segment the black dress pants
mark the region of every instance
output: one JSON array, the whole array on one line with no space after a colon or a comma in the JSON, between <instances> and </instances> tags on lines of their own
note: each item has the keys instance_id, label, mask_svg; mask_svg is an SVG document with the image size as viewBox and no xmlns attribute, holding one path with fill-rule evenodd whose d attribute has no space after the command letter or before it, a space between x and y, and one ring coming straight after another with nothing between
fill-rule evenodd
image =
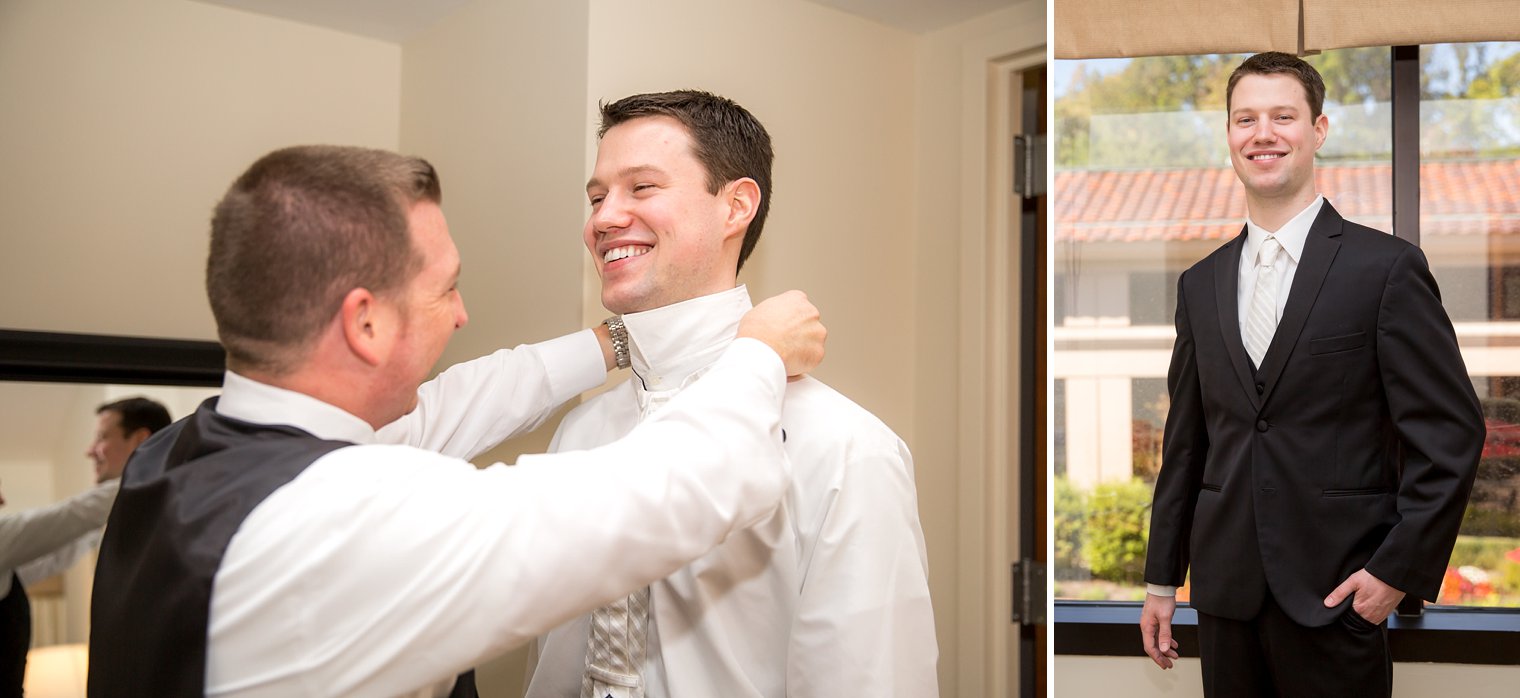
<instances>
[{"instance_id":1,"label":"black dress pants","mask_svg":"<svg viewBox=\"0 0 1520 698\"><path fill-rule=\"evenodd\" d=\"M1348 607L1336 621L1323 627L1303 627L1287 616L1269 594L1257 616L1249 621L1230 620L1198 612L1200 653L1205 695L1211 698L1389 698L1392 692L1391 659L1388 652L1386 624L1373 625Z\"/></svg>"}]
</instances>

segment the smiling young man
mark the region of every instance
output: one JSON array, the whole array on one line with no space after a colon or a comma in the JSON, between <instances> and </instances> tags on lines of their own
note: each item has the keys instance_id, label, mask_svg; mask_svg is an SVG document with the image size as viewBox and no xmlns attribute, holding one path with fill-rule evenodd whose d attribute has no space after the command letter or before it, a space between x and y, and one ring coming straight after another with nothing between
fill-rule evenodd
<instances>
[{"instance_id":1,"label":"smiling young man","mask_svg":"<svg viewBox=\"0 0 1520 698\"><path fill-rule=\"evenodd\" d=\"M873 415L814 378L790 382L780 425L795 478L778 512L700 559L620 601L557 628L542 639L528 694L531 698L630 698L935 696L937 649L910 453L903 442ZM666 402L704 383L713 361L730 344L736 322L751 302L737 275L761 234L771 198L772 149L769 135L752 114L728 99L701 91L634 95L603 106L600 150L586 191L592 208L583 236L602 281L602 301L626 326L633 377L575 409L563 421L551 451L598 447L663 414Z\"/></svg>"},{"instance_id":2,"label":"smiling young man","mask_svg":"<svg viewBox=\"0 0 1520 698\"><path fill-rule=\"evenodd\" d=\"M1211 697L1296 696L1389 696L1392 688L1385 620L1407 593L1434 601L1458 530L1483 441L1484 423L1453 332L1422 252L1405 241L1345 220L1315 189L1314 156L1329 134L1322 79L1312 66L1292 55L1266 52L1245 60L1230 77L1227 93L1230 162L1246 191L1248 218L1240 235L1185 272L1179 282L1175 343L1168 379L1170 398L1161 468L1155 491L1145 577L1149 587L1140 623L1146 653L1165 669L1178 657L1171 627L1177 587L1189 578L1198 621L1205 693Z\"/></svg>"}]
</instances>

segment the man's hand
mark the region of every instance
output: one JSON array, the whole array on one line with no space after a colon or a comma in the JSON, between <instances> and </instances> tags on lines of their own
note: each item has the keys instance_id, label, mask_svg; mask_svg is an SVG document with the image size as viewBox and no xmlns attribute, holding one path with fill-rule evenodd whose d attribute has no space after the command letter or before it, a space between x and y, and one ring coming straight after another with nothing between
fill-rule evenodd
<instances>
[{"instance_id":1,"label":"man's hand","mask_svg":"<svg viewBox=\"0 0 1520 698\"><path fill-rule=\"evenodd\" d=\"M1333 607L1339 604L1349 595L1354 595L1352 609L1364 619L1375 625L1381 623L1394 610L1405 595L1405 593L1379 580L1364 568L1354 573L1344 581L1325 598L1324 603L1325 607Z\"/></svg>"},{"instance_id":2,"label":"man's hand","mask_svg":"<svg viewBox=\"0 0 1520 698\"><path fill-rule=\"evenodd\" d=\"M802 291L792 290L763 301L741 317L737 336L756 338L771 347L783 360L788 376L795 376L811 371L822 361L825 351L824 347L827 331L821 322L819 312Z\"/></svg>"},{"instance_id":3,"label":"man's hand","mask_svg":"<svg viewBox=\"0 0 1520 698\"><path fill-rule=\"evenodd\" d=\"M1169 669L1173 667L1173 661L1179 657L1177 650L1179 646L1172 636L1172 619L1177 605L1174 597L1147 594L1142 610L1140 621L1143 643L1146 654L1162 669Z\"/></svg>"}]
</instances>

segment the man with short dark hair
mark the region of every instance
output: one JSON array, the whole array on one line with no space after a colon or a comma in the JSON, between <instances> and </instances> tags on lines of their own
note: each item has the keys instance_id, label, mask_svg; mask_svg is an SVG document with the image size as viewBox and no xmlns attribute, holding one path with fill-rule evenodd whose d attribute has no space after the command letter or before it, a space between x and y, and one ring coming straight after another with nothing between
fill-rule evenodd
<instances>
[{"instance_id":1,"label":"man with short dark hair","mask_svg":"<svg viewBox=\"0 0 1520 698\"><path fill-rule=\"evenodd\" d=\"M918 514L911 455L903 441L871 413L810 376L789 384L781 420L786 454L794 466L795 480L778 512L666 578L556 629L542 639L528 694L532 698L767 696L937 696L937 646L927 580L927 559ZM579 406L564 419L550 450L568 451L606 444L662 414L667 403L703 386L751 300L736 276L761 234L771 198L772 145L769 135L754 115L730 100L702 91L633 95L603 106L599 150L587 193L592 210L582 235L602 281L602 301L629 339L633 378Z\"/></svg>"},{"instance_id":2,"label":"man with short dark hair","mask_svg":"<svg viewBox=\"0 0 1520 698\"><path fill-rule=\"evenodd\" d=\"M1483 416L1423 252L1405 241L1345 220L1315 189L1313 158L1328 134L1323 81L1312 66L1291 54L1265 53L1248 58L1230 77L1227 90L1228 140L1232 165L1246 192L1248 218L1240 235L1185 272L1179 281L1175 343L1168 380L1170 397L1161 469L1155 490L1145 576L1149 588L1140 620L1145 651L1163 669L1178 657L1171 627L1176 588L1188 578L1198 622L1205 694L1213 697L1292 696L1389 696L1392 676L1384 622L1406 593L1434 601L1458 531L1484 437Z\"/></svg>"},{"instance_id":3,"label":"man with short dark hair","mask_svg":"<svg viewBox=\"0 0 1520 698\"><path fill-rule=\"evenodd\" d=\"M99 543L101 531L118 491L120 477L130 455L148 436L171 423L168 411L162 404L140 396L102 404L96 409L97 427L86 454L93 462L97 486L52 505L0 517L0 586L6 587L0 594L0 693L0 695L20 695L31 634L31 613L25 587L66 571Z\"/></svg>"},{"instance_id":4,"label":"man with short dark hair","mask_svg":"<svg viewBox=\"0 0 1520 698\"><path fill-rule=\"evenodd\" d=\"M806 372L822 358L823 327L801 293L792 292L757 306L703 388L630 437L600 449L522 459L479 469L464 460L544 421L556 405L602 382L617 353L604 327L462 363L418 389L454 331L468 320L457 285L462 267L442 212L438 174L422 159L357 148L310 146L275 150L235 180L213 217L206 289L229 362L222 393L145 444L131 461L102 548L92 603L90 696L316 696L475 695L470 666L683 565L776 507L788 477L777 421L786 374Z\"/></svg>"},{"instance_id":5,"label":"man with short dark hair","mask_svg":"<svg viewBox=\"0 0 1520 698\"><path fill-rule=\"evenodd\" d=\"M85 453L94 463L97 483L120 478L131 453L154 433L169 425L172 421L168 411L161 403L142 397L133 397L102 404L96 409L97 424L94 438Z\"/></svg>"}]
</instances>

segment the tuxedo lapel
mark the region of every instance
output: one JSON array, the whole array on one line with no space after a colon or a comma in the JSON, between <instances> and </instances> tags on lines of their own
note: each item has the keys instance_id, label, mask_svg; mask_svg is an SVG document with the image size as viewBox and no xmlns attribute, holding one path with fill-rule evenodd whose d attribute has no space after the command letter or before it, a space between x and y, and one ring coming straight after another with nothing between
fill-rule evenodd
<instances>
[{"instance_id":1,"label":"tuxedo lapel","mask_svg":"<svg viewBox=\"0 0 1520 698\"><path fill-rule=\"evenodd\" d=\"M1259 409L1261 405L1261 397L1254 388L1253 368L1244 347L1239 327L1240 323L1238 307L1239 265L1242 247L1247 237L1246 229L1243 225L1241 233L1222 249L1220 263L1215 266L1215 292L1218 322L1227 350L1228 355L1242 388L1253 405Z\"/></svg>"},{"instance_id":2,"label":"tuxedo lapel","mask_svg":"<svg viewBox=\"0 0 1520 698\"><path fill-rule=\"evenodd\" d=\"M1263 403L1269 398L1301 333L1339 248L1343 219L1327 201L1311 226L1306 240L1303 254L1296 271L1283 314L1264 359L1257 378L1266 385L1261 399Z\"/></svg>"}]
</instances>

